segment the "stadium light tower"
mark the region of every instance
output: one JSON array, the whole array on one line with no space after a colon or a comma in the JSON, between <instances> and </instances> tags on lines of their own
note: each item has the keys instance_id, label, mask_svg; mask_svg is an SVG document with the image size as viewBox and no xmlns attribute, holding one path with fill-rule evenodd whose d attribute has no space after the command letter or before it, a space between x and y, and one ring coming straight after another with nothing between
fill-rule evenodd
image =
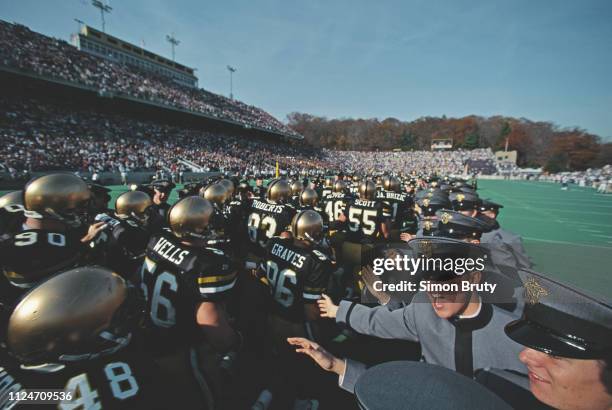
<instances>
[{"instance_id":1,"label":"stadium light tower","mask_svg":"<svg viewBox=\"0 0 612 410\"><path fill-rule=\"evenodd\" d=\"M227 65L227 70L229 71L230 77L230 99L233 99L233 73L236 72L236 68L233 67L229 65Z\"/></svg>"},{"instance_id":2,"label":"stadium light tower","mask_svg":"<svg viewBox=\"0 0 612 410\"><path fill-rule=\"evenodd\" d=\"M102 31L105 32L105 13L110 13L112 9L113 8L99 0L92 0L92 5L100 10L101 15L102 27Z\"/></svg>"},{"instance_id":3,"label":"stadium light tower","mask_svg":"<svg viewBox=\"0 0 612 410\"><path fill-rule=\"evenodd\" d=\"M180 41L175 38L174 33L171 34L173 35L166 35L166 40L171 44L172 52L172 60L175 61L175 47L179 45L180 43Z\"/></svg>"}]
</instances>

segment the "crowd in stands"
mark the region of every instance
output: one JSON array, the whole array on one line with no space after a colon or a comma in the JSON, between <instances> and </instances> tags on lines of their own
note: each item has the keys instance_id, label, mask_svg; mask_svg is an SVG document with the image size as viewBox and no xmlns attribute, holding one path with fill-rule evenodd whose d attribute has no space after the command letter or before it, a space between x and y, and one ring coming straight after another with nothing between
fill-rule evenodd
<instances>
[{"instance_id":1,"label":"crowd in stands","mask_svg":"<svg viewBox=\"0 0 612 410\"><path fill-rule=\"evenodd\" d=\"M136 119L43 100L0 98L0 145L0 166L11 173L40 171L67 170L86 172L119 172L173 170L183 166L185 160L205 171L216 171L261 174L273 174L277 160L282 171L295 174L315 171L323 174L346 170L363 173L376 172L460 174L474 172L466 164L493 160L493 153L488 149L438 152L422 151L398 152L370 152L317 150L302 143L296 144L258 140L231 135L207 132L200 129L183 127Z\"/></svg>"},{"instance_id":2,"label":"crowd in stands","mask_svg":"<svg viewBox=\"0 0 612 410\"><path fill-rule=\"evenodd\" d=\"M30 171L70 170L86 172L119 172L169 170L175 168L180 159L186 159L206 171L219 170L226 172L273 172L277 160L284 169L320 168L329 166L315 150L282 143L248 139L231 135L215 134L200 130L132 119L123 116L45 103L38 100L5 99L0 99L0 112L5 113L0 118L0 165L12 173L25 170Z\"/></svg>"},{"instance_id":3,"label":"crowd in stands","mask_svg":"<svg viewBox=\"0 0 612 410\"><path fill-rule=\"evenodd\" d=\"M123 95L239 123L251 127L291 136L300 135L259 108L200 89L183 86L168 78L139 69L134 66L103 59L81 51L64 41L39 34L22 25L8 23L0 20L0 65L11 68L77 84L94 89L101 93L110 93L116 95Z\"/></svg>"}]
</instances>

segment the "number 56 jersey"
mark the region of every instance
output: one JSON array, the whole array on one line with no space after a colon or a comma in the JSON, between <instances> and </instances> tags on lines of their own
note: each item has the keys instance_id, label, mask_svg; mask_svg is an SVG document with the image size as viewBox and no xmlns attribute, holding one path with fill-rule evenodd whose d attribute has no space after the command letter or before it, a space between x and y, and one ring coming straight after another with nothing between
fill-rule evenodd
<instances>
[{"instance_id":1,"label":"number 56 jersey","mask_svg":"<svg viewBox=\"0 0 612 410\"><path fill-rule=\"evenodd\" d=\"M321 250L314 248L306 248L296 245L292 239L275 237L268 241L266 248L267 254L260 266L260 273L264 276L273 300L272 311L277 315L293 322L300 323L304 321L304 304L315 303L327 289L333 267L331 259Z\"/></svg>"},{"instance_id":2,"label":"number 56 jersey","mask_svg":"<svg viewBox=\"0 0 612 410\"><path fill-rule=\"evenodd\" d=\"M214 302L223 300L232 289L236 281L237 271L226 254L221 250L214 248L196 248L183 244L170 232L165 231L152 237L147 248L145 260L140 273L140 285L146 300L146 311L148 336L147 345L155 343L151 350L157 353L166 353L182 347L191 345L200 335L196 321L196 311L201 302Z\"/></svg>"}]
</instances>

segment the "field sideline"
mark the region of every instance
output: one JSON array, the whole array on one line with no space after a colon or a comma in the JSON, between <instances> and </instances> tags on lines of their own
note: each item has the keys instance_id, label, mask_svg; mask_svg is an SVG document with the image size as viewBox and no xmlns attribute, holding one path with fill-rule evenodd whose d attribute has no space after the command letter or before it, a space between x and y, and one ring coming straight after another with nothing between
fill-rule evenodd
<instances>
[{"instance_id":1,"label":"field sideline","mask_svg":"<svg viewBox=\"0 0 612 410\"><path fill-rule=\"evenodd\" d=\"M478 180L478 192L481 198L488 198L502 203L505 207L501 210L500 223L506 229L523 235L525 246L535 265L535 269L591 292L612 299L612 195L598 194L592 189L573 186L567 191L561 191L560 185L540 182L494 180ZM119 194L127 190L125 186L112 186L112 204ZM174 202L178 197L175 189L170 198L170 203Z\"/></svg>"}]
</instances>

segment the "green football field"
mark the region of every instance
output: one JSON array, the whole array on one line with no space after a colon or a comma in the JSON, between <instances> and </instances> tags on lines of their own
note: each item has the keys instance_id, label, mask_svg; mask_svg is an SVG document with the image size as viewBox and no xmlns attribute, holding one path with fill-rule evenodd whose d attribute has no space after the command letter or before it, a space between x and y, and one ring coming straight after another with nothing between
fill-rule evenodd
<instances>
[{"instance_id":1,"label":"green football field","mask_svg":"<svg viewBox=\"0 0 612 410\"><path fill-rule=\"evenodd\" d=\"M573 186L567 191L562 191L559 184L522 181L488 180L479 180L478 193L483 198L489 198L504 205L500 215L500 224L506 229L522 235L528 253L535 264L535 270L548 274L593 293L612 299L612 195L597 194L595 190ZM112 186L112 204L119 194L127 190L125 186ZM171 203L177 199L176 189L169 198Z\"/></svg>"}]
</instances>

